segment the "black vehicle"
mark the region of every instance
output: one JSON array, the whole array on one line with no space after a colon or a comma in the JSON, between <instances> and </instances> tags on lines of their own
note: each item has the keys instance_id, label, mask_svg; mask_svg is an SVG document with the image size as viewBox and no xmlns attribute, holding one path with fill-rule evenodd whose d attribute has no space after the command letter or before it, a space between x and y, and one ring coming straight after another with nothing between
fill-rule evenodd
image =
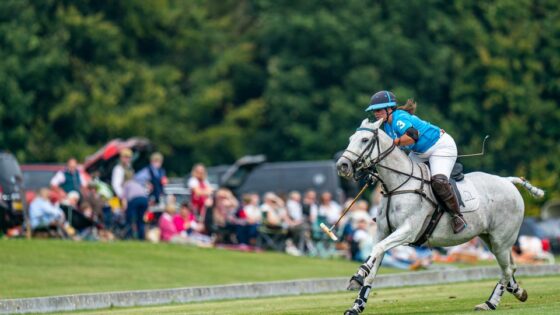
<instances>
[{"instance_id":1,"label":"black vehicle","mask_svg":"<svg viewBox=\"0 0 560 315\"><path fill-rule=\"evenodd\" d=\"M550 246L550 250L556 255L560 253L560 218L552 218L544 220L538 218L528 217L524 219L520 229L519 236L525 235L528 236L535 236L543 241L543 249L545 246L544 245L546 242Z\"/></svg>"},{"instance_id":2,"label":"black vehicle","mask_svg":"<svg viewBox=\"0 0 560 315\"><path fill-rule=\"evenodd\" d=\"M24 221L25 211L25 202L23 186L23 179L19 164L12 154L4 152L0 152L0 231L4 234L11 228L17 226L22 225Z\"/></svg>"},{"instance_id":3,"label":"black vehicle","mask_svg":"<svg viewBox=\"0 0 560 315\"><path fill-rule=\"evenodd\" d=\"M302 193L308 190L313 189L319 193L329 191L337 201L342 201L346 192L343 189L342 179L337 175L335 162L331 160L315 161L275 162L266 162L263 155L243 157L230 167L220 166L208 168L208 176L210 183L217 186L230 188L238 196L244 193L257 193L261 195L269 191L285 197L290 191L298 191Z\"/></svg>"}]
</instances>

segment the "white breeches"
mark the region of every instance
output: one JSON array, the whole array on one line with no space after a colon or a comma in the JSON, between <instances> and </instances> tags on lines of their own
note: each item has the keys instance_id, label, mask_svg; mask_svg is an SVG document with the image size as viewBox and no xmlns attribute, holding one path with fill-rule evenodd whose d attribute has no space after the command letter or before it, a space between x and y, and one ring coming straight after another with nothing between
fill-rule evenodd
<instances>
[{"instance_id":1,"label":"white breeches","mask_svg":"<svg viewBox=\"0 0 560 315\"><path fill-rule=\"evenodd\" d=\"M411 152L409 155L413 162L417 162L417 163L429 161L430 165L431 175L442 174L450 178L451 172L457 158L457 148L454 140L448 133L442 133L440 138L433 146L423 153L419 153Z\"/></svg>"}]
</instances>

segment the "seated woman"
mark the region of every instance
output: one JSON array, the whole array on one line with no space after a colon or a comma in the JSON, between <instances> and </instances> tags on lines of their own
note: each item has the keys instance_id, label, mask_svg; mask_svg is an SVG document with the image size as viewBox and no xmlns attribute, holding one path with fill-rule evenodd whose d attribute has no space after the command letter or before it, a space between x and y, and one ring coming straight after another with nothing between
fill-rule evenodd
<instances>
[{"instance_id":1,"label":"seated woman","mask_svg":"<svg viewBox=\"0 0 560 315\"><path fill-rule=\"evenodd\" d=\"M31 203L29 208L29 212L31 228L34 230L45 228L47 229L51 228L55 228L66 236L73 236L75 233L74 229L67 223L64 213L59 207L51 202L50 197L50 190L47 188L41 188L36 197Z\"/></svg>"},{"instance_id":2,"label":"seated woman","mask_svg":"<svg viewBox=\"0 0 560 315\"><path fill-rule=\"evenodd\" d=\"M182 243L186 242L186 237L182 236L180 232L177 228L174 221L174 217L176 210L175 206L171 204L167 204L165 208L165 212L161 215L158 222L158 226L160 230L160 240L164 242Z\"/></svg>"},{"instance_id":3,"label":"seated woman","mask_svg":"<svg viewBox=\"0 0 560 315\"><path fill-rule=\"evenodd\" d=\"M158 224L160 231L160 241L183 244L190 244L202 247L208 247L212 246L212 239L205 235L201 234L196 230L200 228L194 217L194 215L186 203L181 206L181 212L176 215L176 208L174 204L167 204L165 208L165 213L162 214L158 222Z\"/></svg>"}]
</instances>

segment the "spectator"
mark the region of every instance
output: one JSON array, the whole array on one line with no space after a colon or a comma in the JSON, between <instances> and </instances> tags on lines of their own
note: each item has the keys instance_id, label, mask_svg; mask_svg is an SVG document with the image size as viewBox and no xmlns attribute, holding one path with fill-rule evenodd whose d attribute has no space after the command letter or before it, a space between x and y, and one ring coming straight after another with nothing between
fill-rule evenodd
<instances>
[{"instance_id":1,"label":"spectator","mask_svg":"<svg viewBox=\"0 0 560 315\"><path fill-rule=\"evenodd\" d=\"M167 183L166 171L162 168L163 160L163 155L158 152L151 154L150 160L150 164L142 169L135 175L135 179L142 185L147 186L147 184L150 184L151 190L149 195L149 199L154 201L157 204L159 204L161 195L164 193L164 187Z\"/></svg>"},{"instance_id":2,"label":"spectator","mask_svg":"<svg viewBox=\"0 0 560 315\"><path fill-rule=\"evenodd\" d=\"M261 211L264 219L263 222L268 228L275 229L281 229L286 226L287 222L287 212L285 208L284 201L278 196L271 192L267 192L264 196L264 202L261 206Z\"/></svg>"},{"instance_id":3,"label":"spectator","mask_svg":"<svg viewBox=\"0 0 560 315\"><path fill-rule=\"evenodd\" d=\"M371 221L373 223L368 213L368 205L367 201L363 200L358 200L350 209L348 213L342 220L338 225L343 228L339 232L341 238L352 242L354 241L353 237L355 233L359 221L364 220L368 223L367 225L368 229ZM357 247L352 249L352 256L355 256L357 249L358 251L357 244L350 244ZM350 199L345 203L345 207L348 207L353 200Z\"/></svg>"},{"instance_id":4,"label":"spectator","mask_svg":"<svg viewBox=\"0 0 560 315\"><path fill-rule=\"evenodd\" d=\"M160 231L160 240L164 242L182 242L181 238L185 238L181 236L181 231L176 224L174 219L176 210L175 205L171 204L167 204L165 207L165 212L161 215L159 219L158 224Z\"/></svg>"},{"instance_id":5,"label":"spectator","mask_svg":"<svg viewBox=\"0 0 560 315\"><path fill-rule=\"evenodd\" d=\"M366 217L362 217L360 218L356 218L355 226L352 237L353 240L356 244L356 252L352 256L353 259L357 261L364 261L370 254L373 247L373 240L371 228L370 226L373 222Z\"/></svg>"},{"instance_id":6,"label":"spectator","mask_svg":"<svg viewBox=\"0 0 560 315\"><path fill-rule=\"evenodd\" d=\"M515 261L522 264L541 264L543 263L554 264L555 260L554 255L543 248L543 243L541 239L535 236L520 235L518 239L518 252L513 250L512 254Z\"/></svg>"},{"instance_id":7,"label":"spectator","mask_svg":"<svg viewBox=\"0 0 560 315\"><path fill-rule=\"evenodd\" d=\"M188 225L192 223L196 224L196 221L193 220L192 213L186 204L181 205L181 214L175 214L176 210L176 206L173 204L167 204L165 207L165 212L159 217L158 225L160 232L160 240L164 242L168 242L182 244L187 244L196 245L200 247L212 247L212 239L208 236L197 233L192 226Z\"/></svg>"},{"instance_id":8,"label":"spectator","mask_svg":"<svg viewBox=\"0 0 560 315\"><path fill-rule=\"evenodd\" d=\"M258 195L256 199L253 194L245 194L242 198L243 203L242 205L235 214L235 218L232 220L235 226L237 239L239 244L250 245L255 245L258 234L257 230L261 217L260 211L258 207Z\"/></svg>"},{"instance_id":9,"label":"spectator","mask_svg":"<svg viewBox=\"0 0 560 315\"><path fill-rule=\"evenodd\" d=\"M315 191L313 190L308 190L305 194L302 204L302 213L305 221L309 224L313 222L311 218L311 214L313 213L317 213L318 211L317 199L317 195Z\"/></svg>"},{"instance_id":10,"label":"spectator","mask_svg":"<svg viewBox=\"0 0 560 315\"><path fill-rule=\"evenodd\" d=\"M118 207L114 208L110 205L110 200L118 199L114 204L119 204L118 198L114 198L114 195L110 185L104 182L99 179L99 171L92 172L92 179L89 184L87 190L84 194L84 200L91 203L95 212L98 213L98 218L101 218L105 229L112 229L114 225L114 221L118 216L114 215L113 211L118 209ZM99 210L101 206L101 211Z\"/></svg>"},{"instance_id":11,"label":"spectator","mask_svg":"<svg viewBox=\"0 0 560 315\"><path fill-rule=\"evenodd\" d=\"M88 202L82 202L78 208L74 208L77 210L69 210L78 212L75 214L69 214L69 220L72 219L71 224L76 224L74 227L77 232L76 235L76 239L86 240L90 240L92 241L100 239L100 235L95 223L97 219L96 219L94 211L92 205ZM84 216L82 218L78 215L78 213ZM100 234L104 237L107 235Z\"/></svg>"},{"instance_id":12,"label":"spectator","mask_svg":"<svg viewBox=\"0 0 560 315\"><path fill-rule=\"evenodd\" d=\"M125 148L120 151L120 159L118 164L112 169L111 185L117 197L123 200L123 188L125 180L125 174L127 171L131 173L134 172L131 165L132 157L133 153L129 148Z\"/></svg>"},{"instance_id":13,"label":"spectator","mask_svg":"<svg viewBox=\"0 0 560 315\"><path fill-rule=\"evenodd\" d=\"M91 206L92 214L91 218L96 219L94 220L102 219L104 214L103 209L105 206L106 202L102 196L97 192L97 186L96 182L92 180L88 183L87 188L83 191L82 198L82 204L80 205L80 209L83 205L83 203L87 203Z\"/></svg>"},{"instance_id":14,"label":"spectator","mask_svg":"<svg viewBox=\"0 0 560 315\"><path fill-rule=\"evenodd\" d=\"M62 170L57 172L53 178L51 179L50 184L53 189L62 189L66 193L73 191L80 192L82 188L86 187L87 182L83 176L78 170L78 166L76 158L70 158L67 162L67 166Z\"/></svg>"},{"instance_id":15,"label":"spectator","mask_svg":"<svg viewBox=\"0 0 560 315\"><path fill-rule=\"evenodd\" d=\"M147 194L144 187L135 180L131 171L126 171L125 176L125 181L122 193L122 200L123 208L126 209L126 221L127 229L126 238L134 237L142 240L145 238L144 223L144 214L148 207L148 201Z\"/></svg>"},{"instance_id":16,"label":"spectator","mask_svg":"<svg viewBox=\"0 0 560 315\"><path fill-rule=\"evenodd\" d=\"M181 204L179 215L178 214L173 217L173 221L176 227L177 231L182 232L186 232L186 234L190 234L194 232L200 233L204 230L203 226L197 222L194 214L187 203Z\"/></svg>"},{"instance_id":17,"label":"spectator","mask_svg":"<svg viewBox=\"0 0 560 315\"><path fill-rule=\"evenodd\" d=\"M65 217L63 212L60 208L56 206L50 201L49 196L50 192L48 188L41 188L38 193L35 199L31 202L29 210L30 220L32 230L39 228L57 227L61 228L65 226Z\"/></svg>"},{"instance_id":18,"label":"spectator","mask_svg":"<svg viewBox=\"0 0 560 315\"><path fill-rule=\"evenodd\" d=\"M79 208L80 194L76 191L71 191L67 193L67 194L63 199L61 203L62 204L66 206L68 206L74 209L78 210Z\"/></svg>"},{"instance_id":19,"label":"spectator","mask_svg":"<svg viewBox=\"0 0 560 315\"><path fill-rule=\"evenodd\" d=\"M341 209L340 205L336 202L332 200L332 196L330 192L324 192L321 196L321 200L318 209L316 213L312 213L311 216L314 223L319 216L325 217L329 225L333 224L337 221L341 214Z\"/></svg>"},{"instance_id":20,"label":"spectator","mask_svg":"<svg viewBox=\"0 0 560 315\"><path fill-rule=\"evenodd\" d=\"M180 232L182 237L186 238L187 243L199 246L200 247L209 247L213 246L213 239L201 233L204 231L204 226L198 223L195 219L194 213L193 213L188 204L184 203L181 206L179 215L175 215L173 219L178 231Z\"/></svg>"},{"instance_id":21,"label":"spectator","mask_svg":"<svg viewBox=\"0 0 560 315\"><path fill-rule=\"evenodd\" d=\"M438 253L434 251L434 260L440 262L444 262L451 263L455 262L470 263L474 264L480 260L491 260L493 256L484 246L479 238L474 238L467 242L456 246L446 248L447 256L442 256Z\"/></svg>"},{"instance_id":22,"label":"spectator","mask_svg":"<svg viewBox=\"0 0 560 315\"><path fill-rule=\"evenodd\" d=\"M301 195L298 191L293 191L289 194L289 198L286 203L287 213L288 239L289 238L293 239L294 246L296 246L297 252L292 249L292 254L299 255L304 249L309 237L309 231L311 227L307 222L303 214L303 207L301 201Z\"/></svg>"},{"instance_id":23,"label":"spectator","mask_svg":"<svg viewBox=\"0 0 560 315\"><path fill-rule=\"evenodd\" d=\"M87 218L93 220L95 219L94 215L95 215L92 205L88 202L82 202L79 209L82 214Z\"/></svg>"},{"instance_id":24,"label":"spectator","mask_svg":"<svg viewBox=\"0 0 560 315\"><path fill-rule=\"evenodd\" d=\"M426 249L418 248L414 248L409 246L405 246L401 245L394 248L388 251L385 255L382 261L383 266L391 267L399 269L412 270L424 269L428 267L431 263L431 251Z\"/></svg>"},{"instance_id":25,"label":"spectator","mask_svg":"<svg viewBox=\"0 0 560 315\"><path fill-rule=\"evenodd\" d=\"M262 220L262 215L261 211L259 207L259 194L247 194L243 196L243 208L249 225L259 225Z\"/></svg>"},{"instance_id":26,"label":"spectator","mask_svg":"<svg viewBox=\"0 0 560 315\"><path fill-rule=\"evenodd\" d=\"M191 177L188 182L188 186L191 190L191 204L195 213L200 219L204 219L206 210L207 202L212 193L212 189L207 179L207 175L206 170L203 164L196 164L193 168L191 173Z\"/></svg>"},{"instance_id":27,"label":"spectator","mask_svg":"<svg viewBox=\"0 0 560 315\"><path fill-rule=\"evenodd\" d=\"M301 195L298 191L293 191L289 194L289 198L286 203L286 207L288 212L288 217L291 225L298 225L303 224L304 220L303 215L303 209L301 201Z\"/></svg>"},{"instance_id":28,"label":"spectator","mask_svg":"<svg viewBox=\"0 0 560 315\"><path fill-rule=\"evenodd\" d=\"M368 212L368 202L364 200L358 200L353 206L349 214L349 223L353 226L357 225L358 220L366 219L368 222L373 220Z\"/></svg>"},{"instance_id":29,"label":"spectator","mask_svg":"<svg viewBox=\"0 0 560 315\"><path fill-rule=\"evenodd\" d=\"M209 231L210 233L221 237L220 241L225 242L230 242L231 235L235 233L234 228L231 224L231 220L239 206L239 204L232 192L229 189L221 188L215 193L215 199L214 206L211 211L212 215L212 222Z\"/></svg>"}]
</instances>

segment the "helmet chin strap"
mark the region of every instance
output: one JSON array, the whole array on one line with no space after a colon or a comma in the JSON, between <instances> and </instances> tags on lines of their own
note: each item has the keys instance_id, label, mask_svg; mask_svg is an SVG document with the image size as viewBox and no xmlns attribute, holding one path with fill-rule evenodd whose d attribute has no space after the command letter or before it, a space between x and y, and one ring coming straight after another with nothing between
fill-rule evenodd
<instances>
[{"instance_id":1,"label":"helmet chin strap","mask_svg":"<svg viewBox=\"0 0 560 315\"><path fill-rule=\"evenodd\" d=\"M392 107L387 107L386 109L385 107L386 117L386 122L389 122L389 119L394 112L394 110L393 110L389 113L388 109Z\"/></svg>"}]
</instances>

